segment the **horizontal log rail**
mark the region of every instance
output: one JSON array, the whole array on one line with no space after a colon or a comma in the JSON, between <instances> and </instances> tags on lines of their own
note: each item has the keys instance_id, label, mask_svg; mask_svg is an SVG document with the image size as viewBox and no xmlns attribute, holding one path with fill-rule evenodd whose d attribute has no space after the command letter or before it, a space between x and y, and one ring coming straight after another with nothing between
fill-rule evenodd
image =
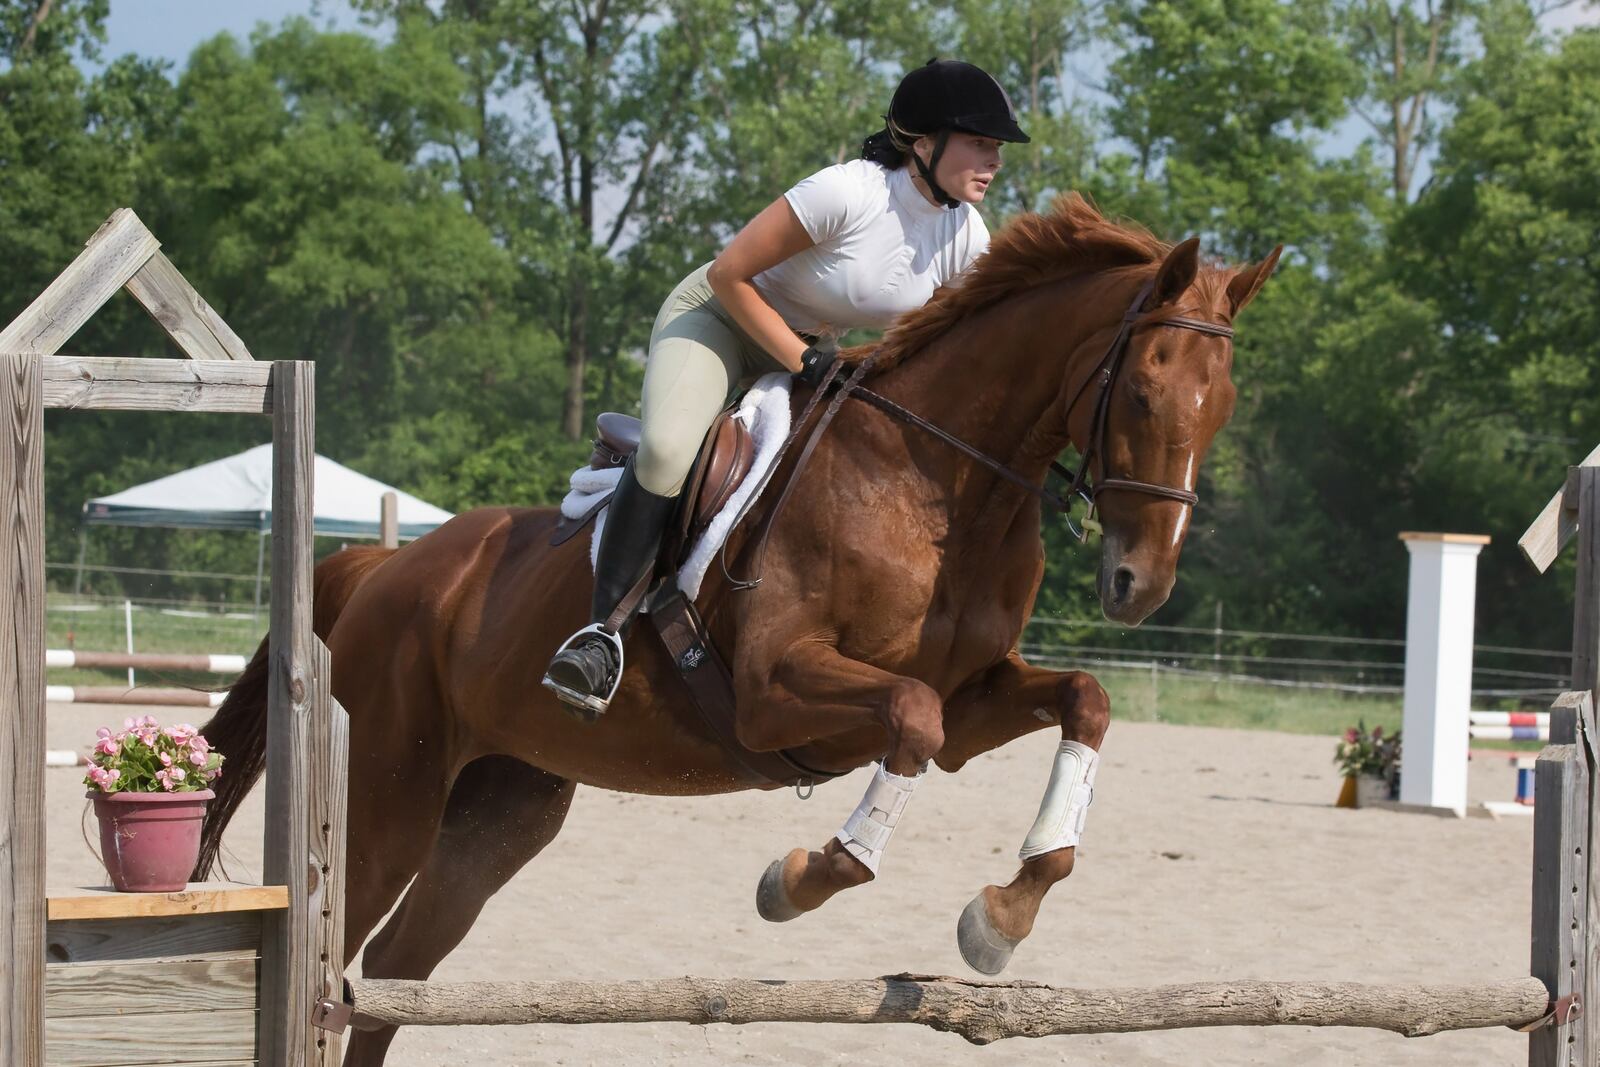
<instances>
[{"instance_id":1,"label":"horizontal log rail","mask_svg":"<svg viewBox=\"0 0 1600 1067\"><path fill-rule=\"evenodd\" d=\"M447 983L380 979L349 979L354 1026L667 1022L744 1024L766 1022L917 1024L958 1034L977 1045L1011 1037L1133 1032L1209 1026L1352 1026L1383 1029L1413 1037L1453 1030L1501 1026L1529 1028L1550 1014L1550 1000L1544 983L1531 977L1474 985L1408 985L1355 983L1217 982L1135 988L1069 989L1027 982L985 983L950 977L903 974L874 979L798 981L694 978L634 981L486 982Z\"/></svg>"}]
</instances>

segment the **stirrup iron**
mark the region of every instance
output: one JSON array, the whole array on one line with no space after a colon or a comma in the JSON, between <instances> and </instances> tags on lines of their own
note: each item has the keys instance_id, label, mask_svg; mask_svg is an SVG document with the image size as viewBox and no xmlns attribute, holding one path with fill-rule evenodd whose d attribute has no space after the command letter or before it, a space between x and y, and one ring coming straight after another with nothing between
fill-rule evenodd
<instances>
[{"instance_id":1,"label":"stirrup iron","mask_svg":"<svg viewBox=\"0 0 1600 1067\"><path fill-rule=\"evenodd\" d=\"M610 673L603 694L597 695L576 691L551 680L547 674L541 682L565 704L592 722L605 713L619 686L623 675L625 660L621 636L607 629L601 624L590 624L576 632L564 642L556 652L555 656L592 637L597 637L607 645L614 657L615 666Z\"/></svg>"}]
</instances>

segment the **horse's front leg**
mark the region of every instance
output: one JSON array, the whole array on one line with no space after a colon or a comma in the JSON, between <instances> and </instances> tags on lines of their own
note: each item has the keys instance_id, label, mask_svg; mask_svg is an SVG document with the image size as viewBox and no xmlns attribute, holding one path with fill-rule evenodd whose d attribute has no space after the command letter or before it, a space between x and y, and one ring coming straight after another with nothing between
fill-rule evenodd
<instances>
[{"instance_id":1,"label":"horse's front leg","mask_svg":"<svg viewBox=\"0 0 1600 1067\"><path fill-rule=\"evenodd\" d=\"M958 923L958 945L966 962L981 973L993 975L1003 970L1016 947L1031 931L1041 903L1051 886L1071 874L1099 761L1098 752L1109 724L1109 701L1102 687L1088 673L1051 671L1030 666L1015 655L954 695L948 708L949 739L937 762L947 770L957 769L965 760L1049 723L1059 722L1062 736L1039 813L1020 850L1021 868L1007 886L987 886L964 910Z\"/></svg>"},{"instance_id":2,"label":"horse's front leg","mask_svg":"<svg viewBox=\"0 0 1600 1067\"><path fill-rule=\"evenodd\" d=\"M944 746L941 696L924 683L851 660L829 646L806 641L790 648L781 658L764 690L740 701L738 725L741 743L757 751L770 751L876 724L887 734L886 750L862 799L838 832L818 850L795 849L769 866L758 884L757 906L762 918L779 923L816 908L837 892L873 879L889 840L928 763Z\"/></svg>"}]
</instances>

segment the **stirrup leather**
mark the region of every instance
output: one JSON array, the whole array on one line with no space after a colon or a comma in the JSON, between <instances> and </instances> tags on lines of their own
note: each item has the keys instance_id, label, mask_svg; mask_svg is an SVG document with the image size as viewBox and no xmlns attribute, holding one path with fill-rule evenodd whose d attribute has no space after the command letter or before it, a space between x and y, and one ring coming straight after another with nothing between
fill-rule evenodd
<instances>
[{"instance_id":1,"label":"stirrup leather","mask_svg":"<svg viewBox=\"0 0 1600 1067\"><path fill-rule=\"evenodd\" d=\"M575 691L552 680L547 674L541 683L567 704L595 715L604 714L620 685L625 664L623 645L620 635L607 630L600 624L591 624L579 630L569 637L556 652L556 656L591 637L597 637L609 647L615 658L615 666L607 679L603 694L599 695Z\"/></svg>"}]
</instances>

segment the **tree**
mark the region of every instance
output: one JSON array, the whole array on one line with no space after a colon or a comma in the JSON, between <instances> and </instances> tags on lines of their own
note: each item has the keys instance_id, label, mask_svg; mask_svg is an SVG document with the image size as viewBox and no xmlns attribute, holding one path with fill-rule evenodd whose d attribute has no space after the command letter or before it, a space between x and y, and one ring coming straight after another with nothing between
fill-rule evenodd
<instances>
[{"instance_id":1,"label":"tree","mask_svg":"<svg viewBox=\"0 0 1600 1067\"><path fill-rule=\"evenodd\" d=\"M1111 6L1111 31L1122 50L1110 65L1110 131L1131 147L1130 157L1112 162L1114 201L1165 234L1210 234L1212 249L1245 260L1258 259L1280 241L1302 256L1320 261L1334 244L1364 224L1370 187L1367 160L1321 160L1315 137L1333 128L1346 114L1345 102L1360 77L1351 59L1328 45L1336 16L1328 0L1288 3L1277 0L1119 0Z\"/></svg>"},{"instance_id":2,"label":"tree","mask_svg":"<svg viewBox=\"0 0 1600 1067\"><path fill-rule=\"evenodd\" d=\"M1391 193L1397 204L1408 201L1417 164L1435 137L1438 125L1434 102L1447 88L1450 74L1460 66L1471 16L1477 5L1470 0L1348 0L1342 9L1343 42L1366 77L1352 106L1385 146L1391 159Z\"/></svg>"},{"instance_id":3,"label":"tree","mask_svg":"<svg viewBox=\"0 0 1600 1067\"><path fill-rule=\"evenodd\" d=\"M687 103L707 60L704 46L727 11L725 5L633 0L598 0L569 4L530 0L499 3L453 0L437 6L418 0L361 0L359 5L395 26L412 21L427 25L449 47L467 79L465 99L474 112L474 131L451 147L464 185L487 224L512 251L524 275L524 296L546 311L548 324L563 340L567 373L561 423L564 434L575 440L584 434L586 375L598 354L615 355L614 296L628 289L627 262L613 257L637 226L649 226L639 211L693 134Z\"/></svg>"}]
</instances>

